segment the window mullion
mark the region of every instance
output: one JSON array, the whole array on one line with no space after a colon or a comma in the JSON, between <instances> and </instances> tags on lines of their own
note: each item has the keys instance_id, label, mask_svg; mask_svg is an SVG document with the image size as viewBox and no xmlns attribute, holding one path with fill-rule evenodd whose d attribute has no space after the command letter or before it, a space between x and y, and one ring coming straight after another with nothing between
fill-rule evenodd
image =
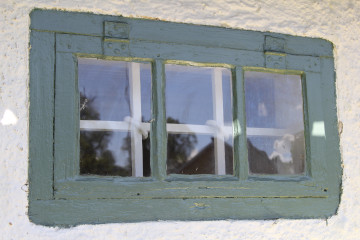
<instances>
[{"instance_id":1,"label":"window mullion","mask_svg":"<svg viewBox=\"0 0 360 240\"><path fill-rule=\"evenodd\" d=\"M152 118L153 120L151 124L151 160L152 174L156 179L161 180L165 179L166 175L167 144L166 120L165 101L165 75L164 64L163 60L155 60L152 65Z\"/></svg>"},{"instance_id":2,"label":"window mullion","mask_svg":"<svg viewBox=\"0 0 360 240\"><path fill-rule=\"evenodd\" d=\"M237 66L234 71L233 78L233 123L234 131L233 129L234 143L234 168L235 176L238 176L242 180L246 180L249 174L247 145L246 128L245 103L244 75L243 67Z\"/></svg>"}]
</instances>

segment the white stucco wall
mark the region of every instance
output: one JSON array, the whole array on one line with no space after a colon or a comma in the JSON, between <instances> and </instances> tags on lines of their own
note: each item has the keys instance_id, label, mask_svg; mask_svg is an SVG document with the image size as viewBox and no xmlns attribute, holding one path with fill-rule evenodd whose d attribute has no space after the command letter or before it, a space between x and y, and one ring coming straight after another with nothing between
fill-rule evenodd
<instances>
[{"instance_id":1,"label":"white stucco wall","mask_svg":"<svg viewBox=\"0 0 360 240\"><path fill-rule=\"evenodd\" d=\"M0 0L0 239L152 239L360 239L360 81L360 1L352 0L241 0L81 0ZM28 142L28 94L29 72L28 63L29 53L28 49L29 35L29 13L34 7L51 9L55 8L76 11L86 11L106 14L156 18L172 21L221 26L254 30L278 32L302 36L319 37L332 41L335 46L335 60L337 79L337 97L338 117L343 123L343 132L341 136L341 148L344 171L343 180L343 192L338 214L326 220L232 221L180 222L154 222L123 224L83 225L68 229L52 228L35 225L29 221L27 214Z\"/></svg>"}]
</instances>

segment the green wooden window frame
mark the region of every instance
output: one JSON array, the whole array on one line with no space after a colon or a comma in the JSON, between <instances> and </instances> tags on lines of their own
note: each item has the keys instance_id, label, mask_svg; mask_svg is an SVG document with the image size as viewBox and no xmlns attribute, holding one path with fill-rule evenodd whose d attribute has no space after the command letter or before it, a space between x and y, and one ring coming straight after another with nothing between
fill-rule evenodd
<instances>
[{"instance_id":1,"label":"green wooden window frame","mask_svg":"<svg viewBox=\"0 0 360 240\"><path fill-rule=\"evenodd\" d=\"M333 45L327 40L260 32L150 20L50 10L35 10L31 12L30 61L29 185L29 218L37 224L67 226L89 223L125 222L159 220L267 219L282 218L326 218L336 213L339 204L342 171L340 161L337 121ZM152 174L151 178L89 177L79 175L79 93L77 89L77 57L92 57L101 59L150 62L152 66L152 115L155 120L151 124L151 164ZM167 176L166 171L166 142L164 76L164 64L178 62L211 66L226 66L232 70L234 143L234 176L196 175ZM266 72L300 74L302 78L304 104L306 151L306 172L302 175L287 176L271 175L249 175L248 167L244 107L244 71L262 71Z\"/></svg>"}]
</instances>

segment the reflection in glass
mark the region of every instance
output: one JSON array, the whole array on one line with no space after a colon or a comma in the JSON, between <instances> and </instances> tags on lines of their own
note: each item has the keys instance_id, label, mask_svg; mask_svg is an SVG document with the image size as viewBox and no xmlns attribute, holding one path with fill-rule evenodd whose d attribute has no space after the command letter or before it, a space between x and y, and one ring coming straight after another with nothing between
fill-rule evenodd
<instances>
[{"instance_id":1,"label":"reflection in glass","mask_svg":"<svg viewBox=\"0 0 360 240\"><path fill-rule=\"evenodd\" d=\"M95 120L122 121L127 116L131 116L131 95L129 78L130 80L130 68L131 62L113 61L85 58L78 58L78 78L79 90L81 97L80 106L80 120ZM141 113L143 121L149 121L151 110L150 104L151 96L151 73L150 64L140 64L141 88ZM93 115L81 114L82 112L87 110L88 104L90 101L92 104L92 108L99 114Z\"/></svg>"},{"instance_id":2,"label":"reflection in glass","mask_svg":"<svg viewBox=\"0 0 360 240\"><path fill-rule=\"evenodd\" d=\"M150 64L142 64L138 63L84 58L78 58L78 79L80 98L80 174L88 174L118 176L150 176L150 140L149 136L150 126L149 122L151 118L151 71Z\"/></svg>"},{"instance_id":3,"label":"reflection in glass","mask_svg":"<svg viewBox=\"0 0 360 240\"><path fill-rule=\"evenodd\" d=\"M81 174L111 175L118 176L131 176L132 170L132 166L130 160L131 147L128 143L129 139L127 132L92 131L80 131L80 171Z\"/></svg>"},{"instance_id":4,"label":"reflection in glass","mask_svg":"<svg viewBox=\"0 0 360 240\"><path fill-rule=\"evenodd\" d=\"M165 67L166 85L166 107L167 121L168 141L167 150L168 154L167 165L167 173L188 174L214 174L218 175L233 174L232 128L232 105L231 82L231 73L229 69L222 68L200 67L167 64Z\"/></svg>"},{"instance_id":5,"label":"reflection in glass","mask_svg":"<svg viewBox=\"0 0 360 240\"><path fill-rule=\"evenodd\" d=\"M227 175L232 175L233 173L233 139L231 135L225 142L225 171Z\"/></svg>"},{"instance_id":6,"label":"reflection in glass","mask_svg":"<svg viewBox=\"0 0 360 240\"><path fill-rule=\"evenodd\" d=\"M212 68L203 68L186 66L172 65L166 65L165 73L166 75L166 109L167 117L178 120L179 123L194 124L205 124L208 119L213 119L213 110L212 87Z\"/></svg>"},{"instance_id":7,"label":"reflection in glass","mask_svg":"<svg viewBox=\"0 0 360 240\"><path fill-rule=\"evenodd\" d=\"M210 135L190 134L168 134L168 144L167 151L168 155L167 166L167 172L170 173L193 174L214 174L214 163L212 160L210 163L206 162L205 163L197 161L198 156L201 155L206 154L207 159L201 158L200 161L208 161L208 159L214 160L214 154L213 150L209 152L210 151L204 151L204 149L212 144L213 145L212 137Z\"/></svg>"},{"instance_id":8,"label":"reflection in glass","mask_svg":"<svg viewBox=\"0 0 360 240\"><path fill-rule=\"evenodd\" d=\"M305 149L302 92L301 80L301 76L247 71L245 74L245 91L248 150L249 167L250 173L279 174L299 174L304 172L305 166Z\"/></svg>"}]
</instances>

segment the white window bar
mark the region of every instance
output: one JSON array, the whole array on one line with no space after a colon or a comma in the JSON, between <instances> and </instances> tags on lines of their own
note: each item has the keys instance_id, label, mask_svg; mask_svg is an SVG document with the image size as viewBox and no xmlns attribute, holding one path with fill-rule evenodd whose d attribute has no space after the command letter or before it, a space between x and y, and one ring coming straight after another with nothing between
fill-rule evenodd
<instances>
[{"instance_id":1,"label":"white window bar","mask_svg":"<svg viewBox=\"0 0 360 240\"><path fill-rule=\"evenodd\" d=\"M213 109L214 119L219 127L224 127L223 106L223 102L222 79L222 69L218 68L213 68L212 78L213 100ZM225 168L225 155L224 134L220 131L216 131L214 140L215 162L215 175L226 175Z\"/></svg>"},{"instance_id":2,"label":"white window bar","mask_svg":"<svg viewBox=\"0 0 360 240\"><path fill-rule=\"evenodd\" d=\"M130 87L130 102L133 120L140 123L142 121L141 116L141 99L140 64L132 62L128 65L130 65L129 77ZM142 134L137 130L135 125L133 123L131 126L131 141L132 167L132 176L139 177L143 177L143 172L142 139Z\"/></svg>"},{"instance_id":3,"label":"white window bar","mask_svg":"<svg viewBox=\"0 0 360 240\"><path fill-rule=\"evenodd\" d=\"M193 133L202 134L213 134L216 132L214 128L212 126L206 125L183 124L169 124L168 122L167 126L167 130L169 133L182 134L195 134ZM225 125L224 130L227 134L232 134L232 127L230 126L226 126Z\"/></svg>"},{"instance_id":4,"label":"white window bar","mask_svg":"<svg viewBox=\"0 0 360 240\"><path fill-rule=\"evenodd\" d=\"M128 122L122 121L110 121L88 120L80 120L80 130L105 131L131 131L131 126ZM215 134L214 128L207 125L181 124L173 124L167 123L167 130L169 133L180 134L195 134L193 133L202 134ZM247 136L276 136L280 137L285 134L296 133L302 130L301 126L297 128L286 129L264 128L247 128ZM141 122L140 124L141 128L147 131L150 131L150 123ZM224 126L224 132L229 135L233 134L232 133L232 126Z\"/></svg>"},{"instance_id":5,"label":"white window bar","mask_svg":"<svg viewBox=\"0 0 360 240\"><path fill-rule=\"evenodd\" d=\"M82 130L103 131L125 131L123 132L131 131L132 127L129 123L130 122L122 121L109 121L89 120L81 120L80 123L80 129ZM141 128L147 131L150 131L150 123L145 123L143 122L139 124Z\"/></svg>"},{"instance_id":6,"label":"white window bar","mask_svg":"<svg viewBox=\"0 0 360 240\"><path fill-rule=\"evenodd\" d=\"M129 124L126 122L109 121L89 120L81 120L80 123L80 129L83 130L102 131L129 131Z\"/></svg>"},{"instance_id":7,"label":"white window bar","mask_svg":"<svg viewBox=\"0 0 360 240\"><path fill-rule=\"evenodd\" d=\"M285 129L267 128L247 128L247 136L268 136L281 137L285 135L286 134L294 134L301 130L298 130L298 131L294 129Z\"/></svg>"}]
</instances>

